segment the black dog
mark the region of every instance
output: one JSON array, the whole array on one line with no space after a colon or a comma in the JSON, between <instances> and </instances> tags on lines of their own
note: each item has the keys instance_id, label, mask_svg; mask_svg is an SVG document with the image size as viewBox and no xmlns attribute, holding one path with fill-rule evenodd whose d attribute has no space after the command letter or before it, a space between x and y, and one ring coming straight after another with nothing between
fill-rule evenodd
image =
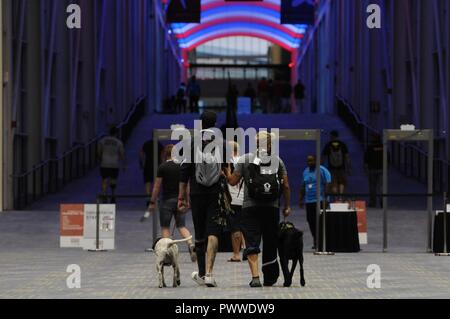
<instances>
[{"instance_id":1,"label":"black dog","mask_svg":"<svg viewBox=\"0 0 450 319\"><path fill-rule=\"evenodd\" d=\"M292 279L298 261L300 265L300 283L303 288L305 285L304 273L303 264L304 259L303 256L303 232L295 228L294 224L287 222L281 222L279 228L279 234L278 249L282 271L283 271L284 281L284 287L290 287L292 283ZM293 260L292 268L293 269L289 270L289 260Z\"/></svg>"}]
</instances>

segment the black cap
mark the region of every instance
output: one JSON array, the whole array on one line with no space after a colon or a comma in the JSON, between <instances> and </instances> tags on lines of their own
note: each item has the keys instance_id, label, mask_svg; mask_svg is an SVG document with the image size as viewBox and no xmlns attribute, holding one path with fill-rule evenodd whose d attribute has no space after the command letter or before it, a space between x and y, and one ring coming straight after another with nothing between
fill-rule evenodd
<instances>
[{"instance_id":1,"label":"black cap","mask_svg":"<svg viewBox=\"0 0 450 319\"><path fill-rule=\"evenodd\" d=\"M201 115L200 119L202 122L202 127L203 129L207 129L215 127L217 119L217 114L214 112L210 111L206 111Z\"/></svg>"}]
</instances>

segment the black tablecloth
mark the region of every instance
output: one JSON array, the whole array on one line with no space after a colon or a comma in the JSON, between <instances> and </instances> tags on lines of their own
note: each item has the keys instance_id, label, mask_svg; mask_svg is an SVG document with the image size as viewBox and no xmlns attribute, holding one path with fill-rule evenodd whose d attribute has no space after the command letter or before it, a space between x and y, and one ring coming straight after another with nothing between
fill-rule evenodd
<instances>
[{"instance_id":1,"label":"black tablecloth","mask_svg":"<svg viewBox=\"0 0 450 319\"><path fill-rule=\"evenodd\" d=\"M443 237L444 230L443 226L444 224L443 222L443 218L444 216L442 212L437 215L435 215L434 226L434 230L433 251L435 253L443 253L444 248L443 242L444 244ZM447 250L450 251L450 215L448 212L447 215Z\"/></svg>"},{"instance_id":2,"label":"black tablecloth","mask_svg":"<svg viewBox=\"0 0 450 319\"><path fill-rule=\"evenodd\" d=\"M346 252L351 253L360 251L360 247L357 222L357 215L356 211L344 212L333 212L326 212L326 251L331 252ZM320 231L319 248L321 252L323 239L322 234L322 228L323 222L322 213L320 217Z\"/></svg>"}]
</instances>

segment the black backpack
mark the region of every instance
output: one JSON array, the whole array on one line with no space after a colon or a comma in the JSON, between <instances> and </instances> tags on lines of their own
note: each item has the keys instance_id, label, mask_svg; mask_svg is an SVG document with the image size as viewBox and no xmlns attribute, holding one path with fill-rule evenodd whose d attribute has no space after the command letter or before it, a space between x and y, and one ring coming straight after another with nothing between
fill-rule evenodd
<instances>
[{"instance_id":1,"label":"black backpack","mask_svg":"<svg viewBox=\"0 0 450 319\"><path fill-rule=\"evenodd\" d=\"M280 176L279 177L280 165L276 172L264 172L264 170L268 170L270 166L268 165L258 165L251 162L248 167L249 174L247 182L247 185L249 197L256 201L265 202L273 202L279 199L281 194L281 184L282 182Z\"/></svg>"}]
</instances>

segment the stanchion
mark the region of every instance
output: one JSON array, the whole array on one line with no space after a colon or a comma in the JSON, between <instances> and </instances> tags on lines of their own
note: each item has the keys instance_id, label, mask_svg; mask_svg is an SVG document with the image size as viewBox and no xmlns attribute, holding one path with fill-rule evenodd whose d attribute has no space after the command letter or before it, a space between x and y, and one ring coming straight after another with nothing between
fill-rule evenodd
<instances>
[{"instance_id":1,"label":"stanchion","mask_svg":"<svg viewBox=\"0 0 450 319\"><path fill-rule=\"evenodd\" d=\"M434 255L439 256L450 256L450 253L448 252L447 241L447 204L448 200L447 198L447 194L445 191L444 196L444 198L443 203L444 201L443 220L443 242L444 246L443 253L437 253Z\"/></svg>"},{"instance_id":2,"label":"stanchion","mask_svg":"<svg viewBox=\"0 0 450 319\"><path fill-rule=\"evenodd\" d=\"M314 254L314 255L327 256L335 255L335 253L333 252L327 252L326 245L326 215L327 205L325 195L323 200L322 215L322 251L318 251L318 249ZM320 234L317 234L317 238L319 235ZM320 203L317 204L320 205Z\"/></svg>"},{"instance_id":3,"label":"stanchion","mask_svg":"<svg viewBox=\"0 0 450 319\"><path fill-rule=\"evenodd\" d=\"M104 249L100 249L100 203L101 197L99 196L97 196L96 207L96 248L94 249L90 249L89 252L106 252L106 250Z\"/></svg>"}]
</instances>

